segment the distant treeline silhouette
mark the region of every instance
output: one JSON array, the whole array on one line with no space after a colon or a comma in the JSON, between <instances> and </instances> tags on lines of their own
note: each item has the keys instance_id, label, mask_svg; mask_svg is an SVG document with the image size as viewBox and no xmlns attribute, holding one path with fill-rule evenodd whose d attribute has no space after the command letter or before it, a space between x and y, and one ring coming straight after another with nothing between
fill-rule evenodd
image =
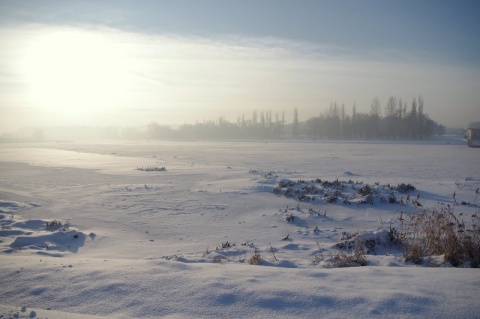
<instances>
[{"instance_id":1,"label":"distant treeline silhouette","mask_svg":"<svg viewBox=\"0 0 480 319\"><path fill-rule=\"evenodd\" d=\"M343 103L340 107L337 103L332 104L326 112L317 117L310 118L307 122L308 134L316 137L336 139L354 139L358 138L363 139L421 139L437 135L441 135L445 133L445 126L439 124L431 119L428 115L424 113L424 100L420 97L413 100L410 108L402 100L395 97L390 97L387 102L384 108L384 116L382 116L382 111L380 102L378 98L373 99L369 113L357 113L355 104L351 115L347 115Z\"/></svg>"},{"instance_id":2,"label":"distant treeline silhouette","mask_svg":"<svg viewBox=\"0 0 480 319\"><path fill-rule=\"evenodd\" d=\"M252 138L265 139L279 139L287 136L286 130L285 116L284 112L274 114L270 111L253 111L251 119L244 116L238 117L236 122L230 122L222 116L217 120L207 120L202 122L198 122L194 124L185 124L176 129L172 129L171 127L153 122L148 125L148 135L152 138L243 138L248 139ZM296 115L299 112L295 108Z\"/></svg>"},{"instance_id":3,"label":"distant treeline silhouette","mask_svg":"<svg viewBox=\"0 0 480 319\"><path fill-rule=\"evenodd\" d=\"M248 138L271 139L295 138L300 136L325 139L422 139L437 135L445 134L445 127L432 120L424 111L424 100L420 97L414 98L410 106L400 98L390 97L383 109L378 98L373 99L368 113L357 112L355 103L350 116L346 111L344 104L332 103L328 110L318 116L310 118L304 122L300 122L297 107L293 113L293 122L286 124L284 112L274 114L270 111L253 111L252 117L248 119L243 115L237 118L237 122L229 122L223 116L216 120L210 120L193 124L185 124L176 129L153 122L149 124L147 132L149 138Z\"/></svg>"}]
</instances>

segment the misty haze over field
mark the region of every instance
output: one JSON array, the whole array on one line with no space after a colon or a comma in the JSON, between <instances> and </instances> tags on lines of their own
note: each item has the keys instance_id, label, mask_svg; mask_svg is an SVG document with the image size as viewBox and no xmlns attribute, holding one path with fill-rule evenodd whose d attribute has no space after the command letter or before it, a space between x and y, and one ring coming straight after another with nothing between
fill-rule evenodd
<instances>
[{"instance_id":1,"label":"misty haze over field","mask_svg":"<svg viewBox=\"0 0 480 319\"><path fill-rule=\"evenodd\" d=\"M372 105L379 101L381 116L388 116L389 99L396 98L399 115L410 112L414 100L423 98L425 111L435 123L449 127L464 127L480 118L480 73L479 4L471 1L454 2L414 1L394 3L379 1L243 1L238 3L217 1L85 1L77 3L49 0L40 2L2 1L0 7L0 133L12 133L26 127L90 126L97 127L131 127L146 126L153 122L163 127L223 120L235 124L245 118L253 121L252 113L271 113L271 122L294 123L294 109L298 109L300 123L330 113L334 104L352 119L354 111L360 114L372 114Z\"/></svg>"}]
</instances>

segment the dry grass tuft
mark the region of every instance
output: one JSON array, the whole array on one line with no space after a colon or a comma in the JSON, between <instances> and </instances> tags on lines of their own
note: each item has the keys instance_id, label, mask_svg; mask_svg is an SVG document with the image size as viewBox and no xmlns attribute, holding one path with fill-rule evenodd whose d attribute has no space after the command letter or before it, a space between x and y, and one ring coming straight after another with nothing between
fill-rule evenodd
<instances>
[{"instance_id":1,"label":"dry grass tuft","mask_svg":"<svg viewBox=\"0 0 480 319\"><path fill-rule=\"evenodd\" d=\"M255 251L253 255L248 259L248 263L251 265L261 265L262 263L262 258L260 254L256 251Z\"/></svg>"},{"instance_id":2,"label":"dry grass tuft","mask_svg":"<svg viewBox=\"0 0 480 319\"><path fill-rule=\"evenodd\" d=\"M343 252L339 252L335 255L332 255L329 261L329 262L328 266L333 268L352 267L365 266L367 265L367 261L364 255L358 250L357 250L351 255L349 255Z\"/></svg>"},{"instance_id":3,"label":"dry grass tuft","mask_svg":"<svg viewBox=\"0 0 480 319\"><path fill-rule=\"evenodd\" d=\"M456 216L451 209L442 206L440 209L429 210L425 209L418 214L400 219L400 225L397 235L405 250L404 255L405 260L418 264L422 263L424 258L428 256L443 255L445 261L456 267L465 267L480 268L480 223L479 214L475 213L465 222L462 215Z\"/></svg>"}]
</instances>

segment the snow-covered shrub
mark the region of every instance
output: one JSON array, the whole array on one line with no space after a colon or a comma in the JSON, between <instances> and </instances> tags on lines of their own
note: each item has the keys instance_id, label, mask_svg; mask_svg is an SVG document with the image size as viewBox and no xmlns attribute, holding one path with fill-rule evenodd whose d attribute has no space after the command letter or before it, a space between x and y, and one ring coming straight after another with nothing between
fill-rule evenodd
<instances>
[{"instance_id":1,"label":"snow-covered shrub","mask_svg":"<svg viewBox=\"0 0 480 319\"><path fill-rule=\"evenodd\" d=\"M277 195L283 195L288 198L296 199L305 202L325 202L333 204L341 202L346 205L357 204L366 204L373 205L378 203L405 204L403 198L399 195L415 190L415 187L409 184L400 184L395 187L388 185L380 185L378 182L373 185L365 184L362 182L345 181L339 180L330 181L322 180L318 178L310 181L300 180L294 181L286 179L278 180L278 186L273 189L273 193Z\"/></svg>"},{"instance_id":2,"label":"snow-covered shrub","mask_svg":"<svg viewBox=\"0 0 480 319\"><path fill-rule=\"evenodd\" d=\"M166 171L166 169L165 167L149 166L147 167L137 167L136 170L150 172L162 172Z\"/></svg>"},{"instance_id":3,"label":"snow-covered shrub","mask_svg":"<svg viewBox=\"0 0 480 319\"><path fill-rule=\"evenodd\" d=\"M224 257L219 255L215 256L214 256L212 260L213 263L222 264L224 264L226 262Z\"/></svg>"},{"instance_id":4,"label":"snow-covered shrub","mask_svg":"<svg viewBox=\"0 0 480 319\"><path fill-rule=\"evenodd\" d=\"M359 194L363 196L373 195L375 194L374 189L367 184L365 186L361 187L358 191Z\"/></svg>"},{"instance_id":5,"label":"snow-covered shrub","mask_svg":"<svg viewBox=\"0 0 480 319\"><path fill-rule=\"evenodd\" d=\"M416 188L412 185L411 184L407 184L401 183L402 184L398 184L396 188L395 186L395 190L396 190L401 193L407 193L413 191L415 191Z\"/></svg>"},{"instance_id":6,"label":"snow-covered shrub","mask_svg":"<svg viewBox=\"0 0 480 319\"><path fill-rule=\"evenodd\" d=\"M45 227L48 228L62 226L62 223L61 222L57 220L54 220L50 222L46 221L45 223Z\"/></svg>"}]
</instances>

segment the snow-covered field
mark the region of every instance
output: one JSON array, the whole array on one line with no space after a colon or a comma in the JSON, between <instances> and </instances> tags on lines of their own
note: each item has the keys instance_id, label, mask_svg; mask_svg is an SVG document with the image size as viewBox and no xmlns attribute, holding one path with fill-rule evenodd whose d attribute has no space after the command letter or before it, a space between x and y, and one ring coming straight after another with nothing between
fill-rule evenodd
<instances>
[{"instance_id":1,"label":"snow-covered field","mask_svg":"<svg viewBox=\"0 0 480 319\"><path fill-rule=\"evenodd\" d=\"M473 214L478 211L475 191L480 185L480 149L467 148L462 140L440 139L426 142L334 142L311 141L287 142L79 142L0 145L0 318L210 318L214 317L237 318L479 318L480 273L478 269L452 267L439 256L432 256L430 262L436 268L405 262L399 248L381 242L387 228L397 223L401 211L404 216L417 214L420 209L451 205L456 214ZM343 238L357 233L376 238L377 246L366 255L367 266L342 268L333 262ZM365 198L359 190L367 184L376 196ZM398 184L412 185L416 189L402 192Z\"/></svg>"}]
</instances>

